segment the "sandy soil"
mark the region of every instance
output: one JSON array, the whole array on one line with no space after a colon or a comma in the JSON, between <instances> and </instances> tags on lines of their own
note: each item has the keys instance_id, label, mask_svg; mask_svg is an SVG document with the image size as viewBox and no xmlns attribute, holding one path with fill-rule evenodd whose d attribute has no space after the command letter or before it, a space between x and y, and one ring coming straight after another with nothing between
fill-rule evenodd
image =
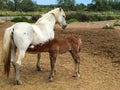
<instances>
[{"instance_id":1,"label":"sandy soil","mask_svg":"<svg viewBox=\"0 0 120 90\"><path fill-rule=\"evenodd\" d=\"M100 22L85 22L73 23L69 24L67 28L63 31L58 25L56 25L55 30L55 36L58 37L62 37L73 36L73 35L81 37L83 43L82 50L79 54L81 58L80 69L81 77L78 79L72 77L73 72L74 68L74 64L72 58L69 53L62 54L57 57L57 64L56 62L57 73L54 78L54 82L49 82L48 79L49 74L50 70L49 58L48 53L42 53L41 62L41 64L44 71L38 72L35 67L36 61L36 55L34 54L30 54L26 53L26 55L22 62L20 69L21 77L22 82L23 80L23 85L15 85L14 78L14 73L12 65L11 68L10 76L7 80L6 76L4 76L3 71L3 64L1 60L0 63L0 90L119 90L120 88L120 27L115 27L114 31L109 29L107 30L102 29L103 26L108 23L108 24L112 24L116 21L102 21ZM13 24L14 23L8 22L4 23L0 23L0 47L1 47L2 47L2 42L4 30L6 28ZM2 52L1 48L0 48L0 58L2 54Z\"/></svg>"}]
</instances>

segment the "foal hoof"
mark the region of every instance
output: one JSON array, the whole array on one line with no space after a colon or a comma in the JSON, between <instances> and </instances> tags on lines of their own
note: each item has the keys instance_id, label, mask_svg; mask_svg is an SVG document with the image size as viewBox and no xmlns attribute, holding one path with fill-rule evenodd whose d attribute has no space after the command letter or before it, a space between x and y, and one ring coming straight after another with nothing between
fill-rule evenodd
<instances>
[{"instance_id":1,"label":"foal hoof","mask_svg":"<svg viewBox=\"0 0 120 90\"><path fill-rule=\"evenodd\" d=\"M49 77L49 82L53 82L53 78Z\"/></svg>"},{"instance_id":2,"label":"foal hoof","mask_svg":"<svg viewBox=\"0 0 120 90\"><path fill-rule=\"evenodd\" d=\"M54 70L54 71L55 76L57 71L55 70Z\"/></svg>"},{"instance_id":3,"label":"foal hoof","mask_svg":"<svg viewBox=\"0 0 120 90\"><path fill-rule=\"evenodd\" d=\"M42 68L38 67L37 68L36 67L37 71L42 71Z\"/></svg>"},{"instance_id":4,"label":"foal hoof","mask_svg":"<svg viewBox=\"0 0 120 90\"><path fill-rule=\"evenodd\" d=\"M75 77L79 78L80 76L80 74L74 74L73 77Z\"/></svg>"},{"instance_id":5,"label":"foal hoof","mask_svg":"<svg viewBox=\"0 0 120 90\"><path fill-rule=\"evenodd\" d=\"M53 79L49 79L49 82L53 82Z\"/></svg>"},{"instance_id":6,"label":"foal hoof","mask_svg":"<svg viewBox=\"0 0 120 90\"><path fill-rule=\"evenodd\" d=\"M22 85L22 81L21 80L17 80L16 83L18 85Z\"/></svg>"}]
</instances>

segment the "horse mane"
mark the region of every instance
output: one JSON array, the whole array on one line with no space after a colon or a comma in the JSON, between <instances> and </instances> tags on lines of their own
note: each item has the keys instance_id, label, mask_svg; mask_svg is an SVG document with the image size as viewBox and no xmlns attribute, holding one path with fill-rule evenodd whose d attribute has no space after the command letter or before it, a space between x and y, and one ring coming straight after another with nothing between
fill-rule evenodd
<instances>
[{"instance_id":1,"label":"horse mane","mask_svg":"<svg viewBox=\"0 0 120 90\"><path fill-rule=\"evenodd\" d=\"M36 23L34 24L39 24L42 20L43 22L48 19L52 16L53 16L52 13L49 13L42 15L42 17L38 19Z\"/></svg>"},{"instance_id":2,"label":"horse mane","mask_svg":"<svg viewBox=\"0 0 120 90\"><path fill-rule=\"evenodd\" d=\"M41 23L40 22L45 20L49 18L49 17L54 15L54 16L57 22L58 15L60 11L61 10L64 14L65 16L65 14L62 8L56 8L52 10L45 14L43 14L41 18L39 18L35 24Z\"/></svg>"}]
</instances>

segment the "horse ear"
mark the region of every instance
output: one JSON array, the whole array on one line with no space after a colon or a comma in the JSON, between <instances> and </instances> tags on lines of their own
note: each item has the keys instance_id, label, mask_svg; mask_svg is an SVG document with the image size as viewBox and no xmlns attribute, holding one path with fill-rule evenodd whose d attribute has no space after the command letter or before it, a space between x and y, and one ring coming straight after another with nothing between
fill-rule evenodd
<instances>
[{"instance_id":1,"label":"horse ear","mask_svg":"<svg viewBox=\"0 0 120 90\"><path fill-rule=\"evenodd\" d=\"M60 6L59 10L61 11L62 9Z\"/></svg>"}]
</instances>

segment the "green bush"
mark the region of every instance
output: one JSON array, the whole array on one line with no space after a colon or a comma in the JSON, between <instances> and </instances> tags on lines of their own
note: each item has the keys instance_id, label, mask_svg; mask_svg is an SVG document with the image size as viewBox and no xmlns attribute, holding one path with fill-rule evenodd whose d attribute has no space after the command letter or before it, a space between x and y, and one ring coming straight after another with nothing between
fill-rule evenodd
<instances>
[{"instance_id":1,"label":"green bush","mask_svg":"<svg viewBox=\"0 0 120 90\"><path fill-rule=\"evenodd\" d=\"M115 21L113 25L116 26L120 26L120 22L118 21L119 20Z\"/></svg>"},{"instance_id":2,"label":"green bush","mask_svg":"<svg viewBox=\"0 0 120 90\"><path fill-rule=\"evenodd\" d=\"M120 15L115 15L105 14L107 15L103 14L97 13L99 14L95 13L93 13L85 12L87 13L83 12L74 12L72 13L67 13L66 16L66 20L68 20L68 21L72 18L73 18L79 21L84 21L82 22L87 21L100 21L109 20L120 19Z\"/></svg>"},{"instance_id":3,"label":"green bush","mask_svg":"<svg viewBox=\"0 0 120 90\"><path fill-rule=\"evenodd\" d=\"M79 22L77 19L73 18L72 18L68 20L68 23L75 22Z\"/></svg>"},{"instance_id":4,"label":"green bush","mask_svg":"<svg viewBox=\"0 0 120 90\"><path fill-rule=\"evenodd\" d=\"M17 17L13 19L10 21L15 22L27 22L32 23L36 21L29 19L25 17Z\"/></svg>"},{"instance_id":5,"label":"green bush","mask_svg":"<svg viewBox=\"0 0 120 90\"><path fill-rule=\"evenodd\" d=\"M118 23L114 23L114 26L120 26L120 24Z\"/></svg>"},{"instance_id":6,"label":"green bush","mask_svg":"<svg viewBox=\"0 0 120 90\"><path fill-rule=\"evenodd\" d=\"M100 21L109 20L120 19L120 15L107 12L108 13L100 12L69 12L67 13L66 14L66 18L67 22L71 22L82 21L82 22L89 21ZM16 22L34 22L38 19L36 18L31 17L33 18L32 19L28 19L25 17L19 17L15 18L11 21ZM32 13L33 15L32 16L39 16L39 14L35 12L36 13ZM27 14L22 13L24 15L26 15ZM27 15L29 15L30 15L28 12Z\"/></svg>"}]
</instances>

